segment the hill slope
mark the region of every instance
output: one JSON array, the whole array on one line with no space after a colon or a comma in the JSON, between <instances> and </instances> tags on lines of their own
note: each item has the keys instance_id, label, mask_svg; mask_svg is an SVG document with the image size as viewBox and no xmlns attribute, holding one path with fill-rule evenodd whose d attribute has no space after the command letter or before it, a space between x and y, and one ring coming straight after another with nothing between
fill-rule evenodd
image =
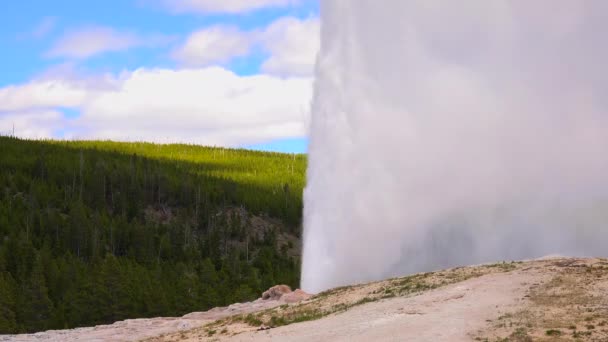
<instances>
[{"instance_id":1,"label":"hill slope","mask_svg":"<svg viewBox=\"0 0 608 342\"><path fill-rule=\"evenodd\" d=\"M299 281L299 236L306 156L181 145L157 145L145 143L30 141L0 136L0 333L29 332L101 324L137 317L176 316L234 302L254 299L258 293L278 282L296 286Z\"/></svg>"},{"instance_id":2,"label":"hill slope","mask_svg":"<svg viewBox=\"0 0 608 342\"><path fill-rule=\"evenodd\" d=\"M0 340L21 341L80 341L87 340L138 341L143 339L148 342L177 341L499 341L608 341L608 259L592 259L556 258L521 262L501 263L457 268L330 290L298 303L291 303L281 300L262 300L190 314L180 318L161 318L125 321L111 325L63 331L51 331L34 335L6 336Z\"/></svg>"},{"instance_id":3,"label":"hill slope","mask_svg":"<svg viewBox=\"0 0 608 342\"><path fill-rule=\"evenodd\" d=\"M219 320L194 330L162 336L149 341L303 341L541 341L608 341L608 259L585 259L557 258L551 259L456 268L438 272L421 274L362 285L344 287L325 292L299 304L292 304L248 315L239 315ZM268 330L259 331L258 324L275 327Z\"/></svg>"}]
</instances>

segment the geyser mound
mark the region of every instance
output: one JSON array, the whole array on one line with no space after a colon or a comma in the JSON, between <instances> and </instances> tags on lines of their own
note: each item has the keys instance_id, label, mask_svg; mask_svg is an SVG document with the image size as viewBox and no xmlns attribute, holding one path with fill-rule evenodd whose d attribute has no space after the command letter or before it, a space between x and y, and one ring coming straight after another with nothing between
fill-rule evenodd
<instances>
[{"instance_id":1,"label":"geyser mound","mask_svg":"<svg viewBox=\"0 0 608 342\"><path fill-rule=\"evenodd\" d=\"M312 293L341 284L372 280L405 273L494 260L530 258L553 253L568 255L608 255L608 76L608 45L604 44L607 25L608 2L597 0L575 2L566 0L516 1L469 0L456 2L387 0L382 2L328 0L321 3L322 45L318 59L309 154L309 166L305 198L302 288Z\"/></svg>"}]
</instances>

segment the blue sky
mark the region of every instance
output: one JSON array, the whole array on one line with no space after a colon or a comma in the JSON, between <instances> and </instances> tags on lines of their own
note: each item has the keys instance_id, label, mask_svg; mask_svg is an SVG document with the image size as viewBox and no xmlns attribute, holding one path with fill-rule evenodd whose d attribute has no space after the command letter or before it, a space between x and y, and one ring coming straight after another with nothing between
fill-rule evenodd
<instances>
[{"instance_id":1,"label":"blue sky","mask_svg":"<svg viewBox=\"0 0 608 342\"><path fill-rule=\"evenodd\" d=\"M310 90L301 91L312 84L312 67L318 44L318 0L262 0L253 2L245 0L66 0L40 1L26 0L4 4L1 14L0 38L5 52L0 57L0 132L6 132L11 122L16 125L17 134L29 138L106 138L120 140L180 141L204 144L234 146L291 152L304 152L306 148L307 105L311 95ZM247 95L231 97L237 89L247 89ZM106 101L115 101L117 109L107 105ZM274 89L281 89L283 93L272 96ZM220 84L225 88L215 89Z\"/></svg>"}]
</instances>

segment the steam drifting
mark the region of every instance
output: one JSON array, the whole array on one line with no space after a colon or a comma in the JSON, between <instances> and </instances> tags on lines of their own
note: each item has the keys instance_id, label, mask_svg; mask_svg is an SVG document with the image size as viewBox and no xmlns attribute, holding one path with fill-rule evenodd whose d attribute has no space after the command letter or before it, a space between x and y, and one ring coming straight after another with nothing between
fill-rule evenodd
<instances>
[{"instance_id":1,"label":"steam drifting","mask_svg":"<svg viewBox=\"0 0 608 342\"><path fill-rule=\"evenodd\" d=\"M563 0L515 1L466 0L457 2L425 0L400 0L370 1L326 0L321 4L322 46L318 59L309 153L308 185L305 191L305 219L302 288L314 292L339 285L372 280L399 274L488 261L536 257L555 253L571 255L608 255L608 87L607 2L602 0L576 1Z\"/></svg>"}]
</instances>

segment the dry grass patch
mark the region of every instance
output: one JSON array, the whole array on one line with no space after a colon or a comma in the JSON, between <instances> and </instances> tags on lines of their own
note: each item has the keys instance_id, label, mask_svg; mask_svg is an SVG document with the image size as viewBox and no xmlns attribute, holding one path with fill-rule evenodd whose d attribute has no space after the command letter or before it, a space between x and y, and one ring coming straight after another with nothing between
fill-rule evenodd
<instances>
[{"instance_id":1,"label":"dry grass patch","mask_svg":"<svg viewBox=\"0 0 608 342\"><path fill-rule=\"evenodd\" d=\"M608 341L608 263L603 259L568 259L548 262L544 266L551 275L550 280L544 283L531 284L525 299L527 301L525 309L500 316L483 335L492 337L476 337L481 341Z\"/></svg>"}]
</instances>

